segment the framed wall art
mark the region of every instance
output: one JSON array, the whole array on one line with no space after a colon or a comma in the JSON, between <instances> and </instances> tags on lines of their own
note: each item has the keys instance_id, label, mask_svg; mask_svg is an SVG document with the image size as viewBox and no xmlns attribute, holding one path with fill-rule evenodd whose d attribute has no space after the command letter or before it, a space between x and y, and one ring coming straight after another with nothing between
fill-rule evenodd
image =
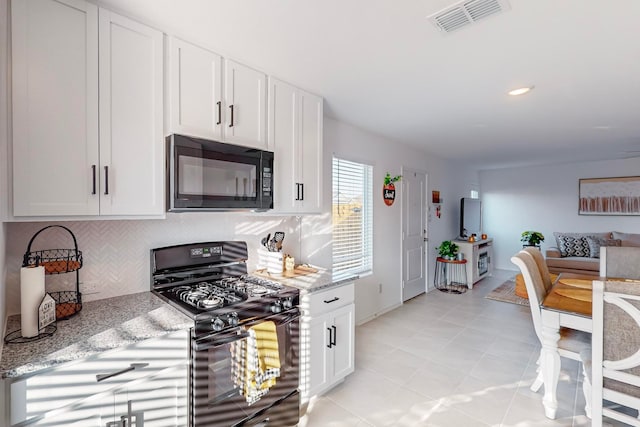
<instances>
[{"instance_id":1,"label":"framed wall art","mask_svg":"<svg viewBox=\"0 0 640 427\"><path fill-rule=\"evenodd\" d=\"M579 215L640 215L640 176L628 177L592 178L579 180Z\"/></svg>"}]
</instances>

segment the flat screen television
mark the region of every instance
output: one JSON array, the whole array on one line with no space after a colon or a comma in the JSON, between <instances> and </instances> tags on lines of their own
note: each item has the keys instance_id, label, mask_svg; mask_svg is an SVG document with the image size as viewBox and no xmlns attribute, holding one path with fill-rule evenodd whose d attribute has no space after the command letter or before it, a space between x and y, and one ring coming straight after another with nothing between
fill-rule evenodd
<instances>
[{"instance_id":1,"label":"flat screen television","mask_svg":"<svg viewBox=\"0 0 640 427\"><path fill-rule=\"evenodd\" d=\"M480 199L465 198L461 198L460 205L460 238L466 238L474 234L479 237L482 233L482 207Z\"/></svg>"}]
</instances>

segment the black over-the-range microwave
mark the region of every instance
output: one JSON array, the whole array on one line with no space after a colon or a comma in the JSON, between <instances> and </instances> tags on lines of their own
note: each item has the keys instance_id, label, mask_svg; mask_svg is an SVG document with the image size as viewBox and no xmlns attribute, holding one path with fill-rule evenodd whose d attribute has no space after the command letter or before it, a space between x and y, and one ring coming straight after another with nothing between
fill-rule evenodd
<instances>
[{"instance_id":1,"label":"black over-the-range microwave","mask_svg":"<svg viewBox=\"0 0 640 427\"><path fill-rule=\"evenodd\" d=\"M174 134L167 137L167 209L174 212L187 211L244 210L267 210L273 208L273 167L274 157L273 152L181 135Z\"/></svg>"}]
</instances>

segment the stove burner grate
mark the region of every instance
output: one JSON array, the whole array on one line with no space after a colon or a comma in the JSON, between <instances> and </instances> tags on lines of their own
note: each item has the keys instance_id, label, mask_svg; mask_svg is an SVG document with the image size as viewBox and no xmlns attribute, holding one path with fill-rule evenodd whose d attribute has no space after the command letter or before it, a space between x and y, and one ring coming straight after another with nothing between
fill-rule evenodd
<instances>
[{"instance_id":1,"label":"stove burner grate","mask_svg":"<svg viewBox=\"0 0 640 427\"><path fill-rule=\"evenodd\" d=\"M204 282L191 285L183 285L170 289L170 294L174 295L177 299L188 305L201 309L207 310L224 306L232 305L239 302L246 300L247 296L233 289L226 288L218 283Z\"/></svg>"}]
</instances>

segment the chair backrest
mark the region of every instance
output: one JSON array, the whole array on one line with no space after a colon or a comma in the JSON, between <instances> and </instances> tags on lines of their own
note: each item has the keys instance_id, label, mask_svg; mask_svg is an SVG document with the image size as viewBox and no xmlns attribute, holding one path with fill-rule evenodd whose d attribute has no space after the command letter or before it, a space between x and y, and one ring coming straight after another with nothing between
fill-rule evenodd
<instances>
[{"instance_id":1,"label":"chair backrest","mask_svg":"<svg viewBox=\"0 0 640 427\"><path fill-rule=\"evenodd\" d=\"M617 278L640 279L640 247L612 247L601 247L600 252L600 276L610 278Z\"/></svg>"},{"instance_id":2,"label":"chair backrest","mask_svg":"<svg viewBox=\"0 0 640 427\"><path fill-rule=\"evenodd\" d=\"M533 257L535 261L539 271L547 293L551 288L553 284L550 273L547 266L544 256L539 248L531 247L527 247L522 250L528 253Z\"/></svg>"},{"instance_id":3,"label":"chair backrest","mask_svg":"<svg viewBox=\"0 0 640 427\"><path fill-rule=\"evenodd\" d=\"M528 296L535 331L539 339L542 340L541 327L541 316L540 305L548 291L545 287L536 263L532 255L525 251L521 251L510 259L515 265L519 267L523 276Z\"/></svg>"},{"instance_id":4,"label":"chair backrest","mask_svg":"<svg viewBox=\"0 0 640 427\"><path fill-rule=\"evenodd\" d=\"M629 407L640 408L640 283L627 281L606 280L608 281L593 281L593 314L592 359L593 417L594 425L601 425L602 415L632 424L629 420L637 423L639 419L617 412L615 407L602 408L602 398Z\"/></svg>"}]
</instances>

